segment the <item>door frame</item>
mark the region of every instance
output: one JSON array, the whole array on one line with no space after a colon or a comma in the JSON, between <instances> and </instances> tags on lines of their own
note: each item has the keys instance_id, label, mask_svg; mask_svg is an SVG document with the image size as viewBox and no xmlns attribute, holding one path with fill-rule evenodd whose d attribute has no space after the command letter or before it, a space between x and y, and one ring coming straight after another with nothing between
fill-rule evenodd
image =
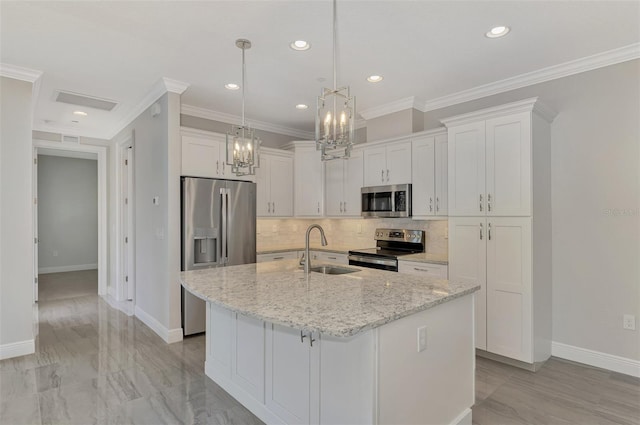
<instances>
[{"instance_id":1,"label":"door frame","mask_svg":"<svg viewBox=\"0 0 640 425\"><path fill-rule=\"evenodd\" d=\"M107 210L108 206L107 201L107 147L66 142L60 142L37 139L33 139L33 147L70 152L77 152L92 153L97 155L98 189L98 295L103 296L107 295L108 257L108 251ZM34 190L37 189L37 182L34 182ZM37 209L37 205L33 203L33 208Z\"/></svg>"},{"instance_id":2,"label":"door frame","mask_svg":"<svg viewBox=\"0 0 640 425\"><path fill-rule=\"evenodd\" d=\"M129 182L128 204L131 208L130 215L129 244L131 251L128 257L129 271L129 282L134 288L131 300L135 306L135 183L135 169L133 168L135 163L135 133L132 131L115 143L115 200L115 222L116 226L115 233L117 242L115 243L114 274L112 278L112 285L115 290L112 294L116 301L121 302L128 300L127 288L123 278L125 271L124 257L127 252L124 240L125 222L125 211L123 199L124 193L123 186L124 182L123 175L127 170L123 165L123 160L128 149L132 148L131 164L128 165L131 171L130 178L134 180Z\"/></svg>"}]
</instances>

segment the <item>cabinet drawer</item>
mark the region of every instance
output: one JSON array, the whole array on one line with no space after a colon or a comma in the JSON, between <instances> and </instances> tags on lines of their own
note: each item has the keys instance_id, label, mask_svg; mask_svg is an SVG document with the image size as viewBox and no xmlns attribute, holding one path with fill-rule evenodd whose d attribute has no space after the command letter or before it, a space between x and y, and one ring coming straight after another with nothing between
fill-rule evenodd
<instances>
[{"instance_id":1,"label":"cabinet drawer","mask_svg":"<svg viewBox=\"0 0 640 425\"><path fill-rule=\"evenodd\" d=\"M326 252L318 251L313 253L317 255L317 260L322 261L337 263L345 265L349 264L348 263L348 256L345 254Z\"/></svg>"},{"instance_id":2,"label":"cabinet drawer","mask_svg":"<svg viewBox=\"0 0 640 425\"><path fill-rule=\"evenodd\" d=\"M256 263L275 261L290 259L294 259L298 258L297 251L290 251L286 252L277 253L269 254L258 254L256 257Z\"/></svg>"},{"instance_id":3,"label":"cabinet drawer","mask_svg":"<svg viewBox=\"0 0 640 425\"><path fill-rule=\"evenodd\" d=\"M420 276L425 276L442 279L448 279L448 266L440 264L435 264L419 262L405 261L400 260L398 263L398 272L403 273Z\"/></svg>"}]
</instances>

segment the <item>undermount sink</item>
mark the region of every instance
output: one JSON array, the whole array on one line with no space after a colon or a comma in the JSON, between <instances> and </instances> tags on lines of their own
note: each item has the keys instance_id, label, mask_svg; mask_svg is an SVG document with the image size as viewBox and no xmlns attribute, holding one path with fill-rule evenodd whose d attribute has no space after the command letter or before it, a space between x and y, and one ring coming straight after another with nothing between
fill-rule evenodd
<instances>
[{"instance_id":1,"label":"undermount sink","mask_svg":"<svg viewBox=\"0 0 640 425\"><path fill-rule=\"evenodd\" d=\"M314 266L316 267L311 267L311 271L324 274L336 275L345 274L351 273L360 271L357 269L347 268L343 267L331 266Z\"/></svg>"}]
</instances>

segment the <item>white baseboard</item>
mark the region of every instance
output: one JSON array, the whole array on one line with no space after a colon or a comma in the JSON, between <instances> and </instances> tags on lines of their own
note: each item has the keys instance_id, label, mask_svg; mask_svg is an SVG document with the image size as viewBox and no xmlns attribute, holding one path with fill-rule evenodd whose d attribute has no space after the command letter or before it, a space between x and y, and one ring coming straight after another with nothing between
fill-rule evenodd
<instances>
[{"instance_id":1,"label":"white baseboard","mask_svg":"<svg viewBox=\"0 0 640 425\"><path fill-rule=\"evenodd\" d=\"M97 263L93 264L86 264L76 265L62 266L40 267L38 269L38 274L58 273L63 272L77 271L98 269L98 264Z\"/></svg>"},{"instance_id":2,"label":"white baseboard","mask_svg":"<svg viewBox=\"0 0 640 425\"><path fill-rule=\"evenodd\" d=\"M183 338L183 333L182 328L170 329L166 328L158 321L153 317L140 308L137 304L135 307L135 316L162 338L165 342L170 343L180 342Z\"/></svg>"},{"instance_id":3,"label":"white baseboard","mask_svg":"<svg viewBox=\"0 0 640 425\"><path fill-rule=\"evenodd\" d=\"M35 339L30 339L32 340L27 340L18 342L0 345L0 360L31 354L35 353Z\"/></svg>"},{"instance_id":4,"label":"white baseboard","mask_svg":"<svg viewBox=\"0 0 640 425\"><path fill-rule=\"evenodd\" d=\"M472 410L469 408L467 408L457 416L451 423L451 425L472 425Z\"/></svg>"},{"instance_id":5,"label":"white baseboard","mask_svg":"<svg viewBox=\"0 0 640 425\"><path fill-rule=\"evenodd\" d=\"M121 311L128 316L133 316L135 308L132 300L120 301L116 300L110 293L101 297L111 306L111 307Z\"/></svg>"},{"instance_id":6,"label":"white baseboard","mask_svg":"<svg viewBox=\"0 0 640 425\"><path fill-rule=\"evenodd\" d=\"M552 356L609 370L636 377L640 377L640 361L578 347L565 344L553 341L551 349L552 351Z\"/></svg>"}]
</instances>

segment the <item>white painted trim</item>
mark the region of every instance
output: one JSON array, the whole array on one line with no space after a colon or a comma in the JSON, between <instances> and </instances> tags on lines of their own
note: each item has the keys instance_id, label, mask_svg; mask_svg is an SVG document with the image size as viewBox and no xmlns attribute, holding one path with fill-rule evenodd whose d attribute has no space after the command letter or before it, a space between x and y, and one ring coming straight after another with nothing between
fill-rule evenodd
<instances>
[{"instance_id":1,"label":"white painted trim","mask_svg":"<svg viewBox=\"0 0 640 425\"><path fill-rule=\"evenodd\" d=\"M422 109L424 109L425 102L418 99L412 96L394 101L378 106L359 111L359 114L366 120L368 120L393 113L408 109L416 109L422 112L426 112Z\"/></svg>"},{"instance_id":2,"label":"white painted trim","mask_svg":"<svg viewBox=\"0 0 640 425\"><path fill-rule=\"evenodd\" d=\"M640 58L640 42L630 45L578 59L551 66L505 79L426 101L421 108L415 108L426 112L497 94L524 87L604 67Z\"/></svg>"},{"instance_id":3,"label":"white painted trim","mask_svg":"<svg viewBox=\"0 0 640 425\"><path fill-rule=\"evenodd\" d=\"M164 77L161 79L164 85L167 92L178 93L180 96L191 84L180 81Z\"/></svg>"},{"instance_id":4,"label":"white painted trim","mask_svg":"<svg viewBox=\"0 0 640 425\"><path fill-rule=\"evenodd\" d=\"M102 297L111 307L118 310L122 312L128 316L134 316L134 307L133 302L128 300L126 301L118 301L111 293Z\"/></svg>"},{"instance_id":5,"label":"white painted trim","mask_svg":"<svg viewBox=\"0 0 640 425\"><path fill-rule=\"evenodd\" d=\"M107 280L109 263L108 262L108 241L109 239L107 213L107 197L108 191L107 168L107 147L74 143L54 142L45 140L33 139L33 146L37 148L43 148L71 152L89 152L97 154L98 190L98 295L106 295L108 283ZM37 208L36 204L33 208Z\"/></svg>"},{"instance_id":6,"label":"white painted trim","mask_svg":"<svg viewBox=\"0 0 640 425\"><path fill-rule=\"evenodd\" d=\"M181 114L217 121L230 124L239 125L241 122L241 117L227 113L219 112L191 105L181 104ZM315 139L315 133L289 127L269 123L262 121L247 119L248 123L252 128L303 139Z\"/></svg>"},{"instance_id":7,"label":"white painted trim","mask_svg":"<svg viewBox=\"0 0 640 425\"><path fill-rule=\"evenodd\" d=\"M18 66L4 63L0 63L0 76L29 82L34 83L40 79L44 72L41 71Z\"/></svg>"},{"instance_id":8,"label":"white painted trim","mask_svg":"<svg viewBox=\"0 0 640 425\"><path fill-rule=\"evenodd\" d=\"M558 342L552 341L551 352L552 356L585 364L636 377L640 377L640 361L574 346Z\"/></svg>"},{"instance_id":9,"label":"white painted trim","mask_svg":"<svg viewBox=\"0 0 640 425\"><path fill-rule=\"evenodd\" d=\"M451 423L451 425L472 425L472 410L469 408L467 408L461 412Z\"/></svg>"},{"instance_id":10,"label":"white painted trim","mask_svg":"<svg viewBox=\"0 0 640 425\"><path fill-rule=\"evenodd\" d=\"M35 353L35 340L33 339L28 340L0 345L0 360L31 354Z\"/></svg>"},{"instance_id":11,"label":"white painted trim","mask_svg":"<svg viewBox=\"0 0 640 425\"><path fill-rule=\"evenodd\" d=\"M537 97L526 99L497 106L483 109L468 113L446 118L439 120L448 127L457 126L479 121L503 116L506 114L512 114L524 112L535 112L550 123L554 119L557 114L550 108L539 101Z\"/></svg>"},{"instance_id":12,"label":"white painted trim","mask_svg":"<svg viewBox=\"0 0 640 425\"><path fill-rule=\"evenodd\" d=\"M90 270L98 269L98 263L92 264L86 264L76 265L62 266L38 267L38 273L41 274L55 273L75 271Z\"/></svg>"},{"instance_id":13,"label":"white painted trim","mask_svg":"<svg viewBox=\"0 0 640 425\"><path fill-rule=\"evenodd\" d=\"M74 158L92 160L97 160L97 154L91 152L69 151L62 151L54 149L44 148L39 148L38 151L38 155L52 156L59 157Z\"/></svg>"},{"instance_id":14,"label":"white painted trim","mask_svg":"<svg viewBox=\"0 0 640 425\"><path fill-rule=\"evenodd\" d=\"M134 312L135 316L162 338L166 343L172 343L181 341L183 338L183 332L182 328L173 329L169 329L164 326L157 320L149 314L136 305Z\"/></svg>"}]
</instances>

